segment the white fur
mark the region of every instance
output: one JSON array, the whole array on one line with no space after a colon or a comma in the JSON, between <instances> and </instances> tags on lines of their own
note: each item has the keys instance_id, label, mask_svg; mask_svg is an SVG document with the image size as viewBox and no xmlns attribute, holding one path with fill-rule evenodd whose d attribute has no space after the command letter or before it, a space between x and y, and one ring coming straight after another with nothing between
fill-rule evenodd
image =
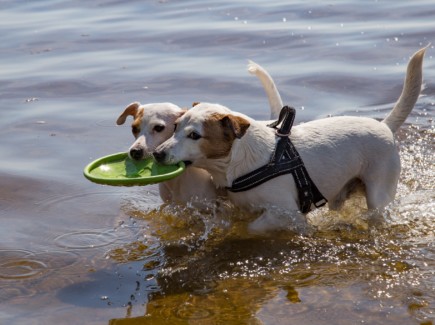
<instances>
[{"instance_id":1,"label":"white fur","mask_svg":"<svg viewBox=\"0 0 435 325\"><path fill-rule=\"evenodd\" d=\"M254 75L259 79L262 84L268 98L269 104L271 109L271 113L270 118L273 119L277 119L281 110L283 106L282 100L278 90L272 78L266 70L258 64L250 60L249 59L248 70L249 72Z\"/></svg>"},{"instance_id":2,"label":"white fur","mask_svg":"<svg viewBox=\"0 0 435 325\"><path fill-rule=\"evenodd\" d=\"M186 111L176 105L169 103L155 103L143 105L137 102L128 105L118 119L117 124L119 125L124 124L127 116L131 116L135 119L141 115L141 129L139 134L135 134L136 139L129 149L129 154L131 158L133 150L140 150L141 154L136 159L150 158L155 148L173 135L175 121ZM202 202L203 201L213 201L219 196L225 195L225 190L217 189L215 184L211 180L210 174L203 169L191 166L189 166L183 174L169 181L159 183L159 192L163 201L170 203L177 203L184 204L190 201ZM256 76L261 82L269 99L272 118L277 118L282 107L282 102L273 80L264 68L250 60L248 67L248 71ZM157 125L165 128L158 133L155 128Z\"/></svg>"},{"instance_id":3,"label":"white fur","mask_svg":"<svg viewBox=\"0 0 435 325\"><path fill-rule=\"evenodd\" d=\"M379 209L384 207L394 199L400 171L400 159L395 145L394 132L402 124L413 107L420 94L422 79L422 64L425 48L414 54L409 63L403 91L393 110L382 122L369 118L344 116L316 120L293 127L290 137L302 158L311 178L328 201L330 209L339 209L356 179L365 185L366 201L369 209ZM177 130L171 138L157 148L156 152L164 155L160 155L163 163L171 164L181 161L191 161L193 165L208 170L219 187L231 186L234 179L254 170L268 162L277 140L274 131L264 123L231 111L226 107L216 104L203 103L188 111L179 121ZM288 174L275 178L248 191L227 194L234 204L262 215L250 225L251 230L261 232L273 229L287 228L291 222L305 228L306 219L298 210L297 190L292 176ZM201 139L195 141L187 136L192 133L207 134L204 125L216 118L217 114L230 119L235 126L239 120L233 116L241 116L249 123L249 127L239 140L236 136L227 156L216 159L210 159L202 152ZM224 130L229 133L231 127Z\"/></svg>"}]
</instances>

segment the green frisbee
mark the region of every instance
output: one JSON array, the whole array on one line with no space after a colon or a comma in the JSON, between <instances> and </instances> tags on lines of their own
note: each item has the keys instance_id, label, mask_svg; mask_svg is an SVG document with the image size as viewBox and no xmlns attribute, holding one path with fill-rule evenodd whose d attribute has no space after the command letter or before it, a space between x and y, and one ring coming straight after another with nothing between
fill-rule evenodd
<instances>
[{"instance_id":1,"label":"green frisbee","mask_svg":"<svg viewBox=\"0 0 435 325\"><path fill-rule=\"evenodd\" d=\"M116 186L129 186L153 184L172 179L181 174L185 168L183 161L175 165L162 165L158 164L151 158L138 161L133 160L129 158L127 152L109 155L98 159L85 166L84 175L90 181L100 184Z\"/></svg>"}]
</instances>

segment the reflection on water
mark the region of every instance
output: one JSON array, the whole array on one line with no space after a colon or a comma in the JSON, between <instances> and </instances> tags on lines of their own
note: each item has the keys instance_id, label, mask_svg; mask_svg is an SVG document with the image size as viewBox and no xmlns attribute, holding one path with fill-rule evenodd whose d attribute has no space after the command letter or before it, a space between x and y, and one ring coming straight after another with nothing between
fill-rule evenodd
<instances>
[{"instance_id":1,"label":"reflection on water","mask_svg":"<svg viewBox=\"0 0 435 325\"><path fill-rule=\"evenodd\" d=\"M350 0L326 3L300 1L250 2L153 1L149 2L100 0L91 2L43 1L2 1L0 13L3 41L0 104L0 218L0 324L260 324L434 324L435 314L435 166L433 45L428 49L424 65L425 90L406 123L397 136L403 167L396 200L384 211L384 224L373 224L362 195L354 198L339 213L320 208L308 216L315 230L309 237L283 232L259 237L246 233L247 218L226 201L199 211L192 208L161 205L157 186L118 188L90 184L82 175L83 167L96 158L127 149L133 140L127 126L115 127L115 120L123 108L132 101L151 102L170 101L187 108L195 101L218 102L259 119L268 118L267 101L258 81L245 71L248 58L264 65L275 79L285 103L297 107L296 123L330 115L357 115L384 118L400 92L408 58L415 50L431 42L435 28L433 1L391 2L374 1L369 4Z\"/></svg>"},{"instance_id":2,"label":"reflection on water","mask_svg":"<svg viewBox=\"0 0 435 325\"><path fill-rule=\"evenodd\" d=\"M86 230L63 234L55 238L55 243L59 246L64 248L73 249L82 249L100 247L108 245L112 243L116 240L116 235L110 230L105 231L93 230Z\"/></svg>"},{"instance_id":3,"label":"reflection on water","mask_svg":"<svg viewBox=\"0 0 435 325\"><path fill-rule=\"evenodd\" d=\"M47 266L44 262L38 260L32 259L32 253L21 250L2 250L0 253L1 257L0 272L0 278L5 279L22 279L36 276L41 273L43 273Z\"/></svg>"}]
</instances>

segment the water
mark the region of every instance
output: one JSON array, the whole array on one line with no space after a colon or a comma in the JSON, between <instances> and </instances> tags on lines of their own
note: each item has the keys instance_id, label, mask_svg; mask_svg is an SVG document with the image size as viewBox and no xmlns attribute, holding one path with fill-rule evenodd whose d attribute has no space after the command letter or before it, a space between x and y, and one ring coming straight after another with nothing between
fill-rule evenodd
<instances>
[{"instance_id":1,"label":"water","mask_svg":"<svg viewBox=\"0 0 435 325\"><path fill-rule=\"evenodd\" d=\"M349 202L341 214L319 210L309 216L318 231L310 237L282 234L257 238L245 233L246 224L224 201L217 209L202 213L193 209L161 206L156 186L125 188L105 187L88 182L81 174L84 166L97 157L126 150L132 141L129 126L115 127L116 118L127 104L137 100L143 103L169 101L188 108L195 101L217 102L262 120L269 116L267 100L258 81L245 71L248 58L264 66L276 80L284 102L297 108L296 123L333 115L385 116L400 93L406 65L411 53L435 40L435 8L432 1L392 2L370 1L293 2L230 1L83 1L0 1L0 28L2 32L0 88L0 157L0 321L9 324L354 324L434 324L435 315L435 256L434 121L435 101L433 45L427 51L424 65L425 91L397 136L403 165L397 198L384 213L386 225L368 228L368 214L360 197Z\"/></svg>"}]
</instances>

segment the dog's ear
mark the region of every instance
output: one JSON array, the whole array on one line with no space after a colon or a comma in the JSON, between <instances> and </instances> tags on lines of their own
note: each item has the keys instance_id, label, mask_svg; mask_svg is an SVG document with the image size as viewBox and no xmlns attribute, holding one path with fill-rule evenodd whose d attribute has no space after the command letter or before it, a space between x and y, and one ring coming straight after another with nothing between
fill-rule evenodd
<instances>
[{"instance_id":1,"label":"dog's ear","mask_svg":"<svg viewBox=\"0 0 435 325\"><path fill-rule=\"evenodd\" d=\"M231 132L234 137L240 139L246 132L250 125L249 121L239 116L228 114L229 115L224 115L220 120L221 123L223 127Z\"/></svg>"},{"instance_id":2,"label":"dog's ear","mask_svg":"<svg viewBox=\"0 0 435 325\"><path fill-rule=\"evenodd\" d=\"M124 111L118 118L116 122L117 125L121 125L125 123L126 119L129 116L133 116L134 118L137 114L139 110L140 104L139 102L133 102L126 107Z\"/></svg>"},{"instance_id":3,"label":"dog's ear","mask_svg":"<svg viewBox=\"0 0 435 325\"><path fill-rule=\"evenodd\" d=\"M188 110L189 109L185 109L183 108L182 110L177 113L177 118L176 123L178 123L178 119L180 119Z\"/></svg>"},{"instance_id":4,"label":"dog's ear","mask_svg":"<svg viewBox=\"0 0 435 325\"><path fill-rule=\"evenodd\" d=\"M192 105L192 107L194 107L199 104L201 103L199 102L193 102Z\"/></svg>"}]
</instances>

